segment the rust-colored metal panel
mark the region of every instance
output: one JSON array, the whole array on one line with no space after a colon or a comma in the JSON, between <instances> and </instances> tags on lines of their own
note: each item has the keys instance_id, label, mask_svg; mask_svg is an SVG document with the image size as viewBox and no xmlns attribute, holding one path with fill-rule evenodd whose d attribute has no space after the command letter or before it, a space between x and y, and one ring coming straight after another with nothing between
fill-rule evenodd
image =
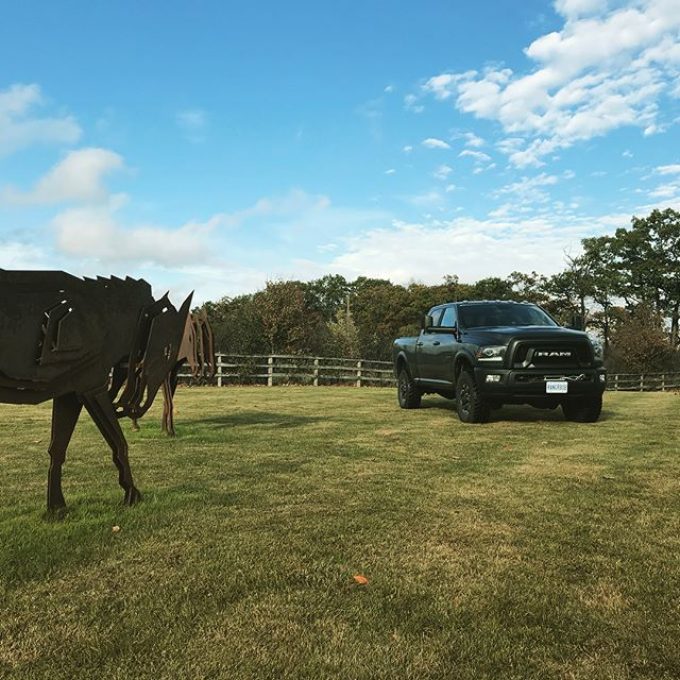
<instances>
[{"instance_id":1,"label":"rust-colored metal panel","mask_svg":"<svg viewBox=\"0 0 680 680\"><path fill-rule=\"evenodd\" d=\"M119 470L119 481L125 492L125 503L132 504L141 497L133 482L127 455L127 444L118 423L120 416L141 417L150 407L157 392L175 366L191 303L191 294L178 311L165 295L158 301L153 299L149 284L143 280L111 278L81 279L63 272L43 271L0 271L0 402L20 404L53 400L52 436L49 450L51 461L48 483L48 510L53 512L65 507L61 486L61 469L70 439L81 409L84 405L112 450L114 463Z\"/></svg>"}]
</instances>

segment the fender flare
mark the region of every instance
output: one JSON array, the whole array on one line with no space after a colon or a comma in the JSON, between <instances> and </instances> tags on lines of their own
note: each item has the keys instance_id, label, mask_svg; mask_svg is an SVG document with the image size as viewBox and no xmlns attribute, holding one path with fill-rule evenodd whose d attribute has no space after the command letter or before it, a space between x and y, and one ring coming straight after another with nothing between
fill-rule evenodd
<instances>
[{"instance_id":1,"label":"fender flare","mask_svg":"<svg viewBox=\"0 0 680 680\"><path fill-rule=\"evenodd\" d=\"M468 369L472 371L476 363L471 353L465 350L461 350L455 357L454 362L454 384L457 383L459 377L462 370Z\"/></svg>"},{"instance_id":2,"label":"fender flare","mask_svg":"<svg viewBox=\"0 0 680 680\"><path fill-rule=\"evenodd\" d=\"M394 370L395 376L398 376L400 370L403 365L411 376L412 375L410 365L405 351L401 350L397 355L394 362Z\"/></svg>"}]
</instances>

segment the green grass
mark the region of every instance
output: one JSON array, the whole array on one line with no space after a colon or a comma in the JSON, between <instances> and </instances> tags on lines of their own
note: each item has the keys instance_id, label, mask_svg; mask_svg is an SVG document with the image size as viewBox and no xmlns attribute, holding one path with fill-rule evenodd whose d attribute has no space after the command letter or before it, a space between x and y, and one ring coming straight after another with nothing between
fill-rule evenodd
<instances>
[{"instance_id":1,"label":"green grass","mask_svg":"<svg viewBox=\"0 0 680 680\"><path fill-rule=\"evenodd\" d=\"M607 394L601 422L585 425L564 422L560 413L508 406L484 426L462 425L446 400L427 397L422 410L400 411L393 390L337 388L210 388L179 390L176 440L165 439L158 426L160 398L137 434L125 423L136 482L145 497L140 505L126 510L108 450L87 415L82 415L65 466L64 491L70 511L62 522L43 519L50 406L0 408L0 677L15 678L570 678L680 678L680 397L676 394ZM368 577L367 586L354 583L356 573Z\"/></svg>"}]
</instances>

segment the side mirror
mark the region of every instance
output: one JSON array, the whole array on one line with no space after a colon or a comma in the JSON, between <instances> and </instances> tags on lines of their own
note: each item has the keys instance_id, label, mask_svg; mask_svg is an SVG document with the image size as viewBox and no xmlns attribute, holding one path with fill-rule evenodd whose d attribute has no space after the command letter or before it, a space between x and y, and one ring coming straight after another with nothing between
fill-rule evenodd
<instances>
[{"instance_id":1,"label":"side mirror","mask_svg":"<svg viewBox=\"0 0 680 680\"><path fill-rule=\"evenodd\" d=\"M583 330L584 326L583 321L583 317L577 314L573 314L570 323L567 327L571 329L578 330Z\"/></svg>"},{"instance_id":2,"label":"side mirror","mask_svg":"<svg viewBox=\"0 0 680 680\"><path fill-rule=\"evenodd\" d=\"M422 330L426 330L432 327L433 325L433 317L430 315L425 315L422 321L422 322L421 326Z\"/></svg>"}]
</instances>

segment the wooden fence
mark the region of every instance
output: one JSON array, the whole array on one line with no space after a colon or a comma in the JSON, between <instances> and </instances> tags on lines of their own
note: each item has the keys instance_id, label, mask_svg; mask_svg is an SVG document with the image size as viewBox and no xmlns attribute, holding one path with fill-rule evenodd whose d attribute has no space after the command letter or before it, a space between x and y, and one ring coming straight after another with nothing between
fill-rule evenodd
<instances>
[{"instance_id":1,"label":"wooden fence","mask_svg":"<svg viewBox=\"0 0 680 680\"><path fill-rule=\"evenodd\" d=\"M217 354L217 374L212 383L220 387L230 385L264 385L268 386L297 384L314 386L327 385L375 386L394 387L396 383L391 362L369 360L287 355L249 355ZM609 374L607 389L619 391L664 391L680 389L680 373L662 373L631 374L625 373ZM190 376L187 372L178 374L182 382L189 382Z\"/></svg>"}]
</instances>

